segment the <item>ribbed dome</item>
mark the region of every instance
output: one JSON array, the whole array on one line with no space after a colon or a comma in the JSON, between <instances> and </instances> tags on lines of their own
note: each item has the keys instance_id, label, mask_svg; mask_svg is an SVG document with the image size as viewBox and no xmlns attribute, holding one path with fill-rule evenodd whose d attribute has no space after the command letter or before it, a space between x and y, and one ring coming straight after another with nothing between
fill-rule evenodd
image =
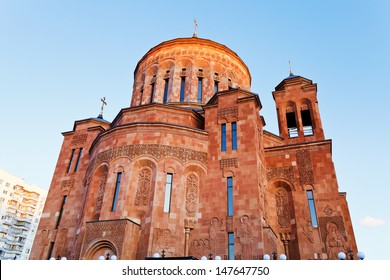
<instances>
[{"instance_id":1,"label":"ribbed dome","mask_svg":"<svg viewBox=\"0 0 390 280\"><path fill-rule=\"evenodd\" d=\"M163 42L149 50L141 59L138 63L134 72L134 82L131 106L137 106L150 103L166 103L189 107L199 107L204 104L214 95L215 91L227 90L230 88L241 88L246 90L250 90L251 78L249 69L237 54L227 47L223 45L210 40L194 37L190 38L179 38Z\"/></svg>"}]
</instances>

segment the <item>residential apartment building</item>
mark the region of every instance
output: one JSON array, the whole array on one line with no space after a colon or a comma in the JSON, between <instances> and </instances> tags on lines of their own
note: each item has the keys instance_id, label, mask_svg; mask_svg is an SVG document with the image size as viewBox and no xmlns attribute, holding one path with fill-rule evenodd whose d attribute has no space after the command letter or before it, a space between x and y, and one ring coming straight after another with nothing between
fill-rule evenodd
<instances>
[{"instance_id":1,"label":"residential apartment building","mask_svg":"<svg viewBox=\"0 0 390 280\"><path fill-rule=\"evenodd\" d=\"M23 179L13 175L0 168L0 256L0 260L5 260L9 259L16 260L25 260L29 258L30 253L44 205L48 191L37 186L26 183Z\"/></svg>"}]
</instances>

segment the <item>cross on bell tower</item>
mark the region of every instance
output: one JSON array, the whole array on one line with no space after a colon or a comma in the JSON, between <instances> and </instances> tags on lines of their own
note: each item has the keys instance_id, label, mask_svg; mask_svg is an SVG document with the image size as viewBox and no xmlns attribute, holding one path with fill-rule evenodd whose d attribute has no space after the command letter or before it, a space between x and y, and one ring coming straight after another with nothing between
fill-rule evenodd
<instances>
[{"instance_id":1,"label":"cross on bell tower","mask_svg":"<svg viewBox=\"0 0 390 280\"><path fill-rule=\"evenodd\" d=\"M98 118L103 119L103 114L104 106L107 105L106 99L104 96L102 99L101 97L101 102L102 102L100 114L99 113Z\"/></svg>"}]
</instances>

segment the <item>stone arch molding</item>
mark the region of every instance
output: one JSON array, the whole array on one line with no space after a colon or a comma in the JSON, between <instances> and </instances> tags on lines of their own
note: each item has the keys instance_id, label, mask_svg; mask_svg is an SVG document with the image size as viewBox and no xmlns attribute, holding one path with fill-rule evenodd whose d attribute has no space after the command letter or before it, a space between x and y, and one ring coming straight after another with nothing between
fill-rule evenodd
<instances>
[{"instance_id":1,"label":"stone arch molding","mask_svg":"<svg viewBox=\"0 0 390 280\"><path fill-rule=\"evenodd\" d=\"M294 201L292 195L293 185L286 180L280 179L274 179L269 184L269 190L268 197L270 201L273 201L273 209L275 216L274 226L275 224L281 229L290 229L292 225L290 220L295 219L294 208Z\"/></svg>"},{"instance_id":2,"label":"stone arch molding","mask_svg":"<svg viewBox=\"0 0 390 280\"><path fill-rule=\"evenodd\" d=\"M295 175L293 166L285 166L281 167L269 168L266 170L266 174L267 180L269 185L273 184L278 181L280 181L285 183L290 186L292 190L296 191L296 187L294 181L294 177Z\"/></svg>"},{"instance_id":3,"label":"stone arch molding","mask_svg":"<svg viewBox=\"0 0 390 280\"><path fill-rule=\"evenodd\" d=\"M277 177L268 181L268 186L272 186L273 185L278 186L282 184L283 184L283 188L284 186L287 190L288 191L296 191L296 187L295 184L288 179L279 177Z\"/></svg>"},{"instance_id":4,"label":"stone arch molding","mask_svg":"<svg viewBox=\"0 0 390 280\"><path fill-rule=\"evenodd\" d=\"M126 157L132 161L141 156L149 156L155 159L157 162L163 159L168 158L173 158L180 161L183 165L189 162L197 162L207 168L207 153L198 151L191 149L166 145L158 144L129 144L129 145L113 147L103 151L99 152L91 161L86 173L86 177L98 166L105 161L108 164L119 157Z\"/></svg>"},{"instance_id":5,"label":"stone arch molding","mask_svg":"<svg viewBox=\"0 0 390 280\"><path fill-rule=\"evenodd\" d=\"M108 253L111 255L116 255L118 258L118 251L116 247L111 241L104 239L103 239L93 243L87 250L84 256L83 257L84 260L97 260L99 256L103 255L104 256Z\"/></svg>"}]
</instances>

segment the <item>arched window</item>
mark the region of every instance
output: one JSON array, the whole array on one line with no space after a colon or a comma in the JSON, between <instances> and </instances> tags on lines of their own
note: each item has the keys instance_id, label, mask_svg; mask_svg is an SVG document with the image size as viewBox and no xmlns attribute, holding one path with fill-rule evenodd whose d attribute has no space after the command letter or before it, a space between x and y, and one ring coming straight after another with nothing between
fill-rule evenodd
<instances>
[{"instance_id":1,"label":"arched window","mask_svg":"<svg viewBox=\"0 0 390 280\"><path fill-rule=\"evenodd\" d=\"M303 129L304 136L309 136L313 135L313 123L311 113L310 107L311 109L311 104L310 100L305 99L301 102L303 102L303 104L301 107L301 117Z\"/></svg>"},{"instance_id":2,"label":"arched window","mask_svg":"<svg viewBox=\"0 0 390 280\"><path fill-rule=\"evenodd\" d=\"M169 84L170 76L170 70L166 70L166 73L164 77L165 82L164 91L163 102L164 104L167 103L168 97Z\"/></svg>"},{"instance_id":3,"label":"arched window","mask_svg":"<svg viewBox=\"0 0 390 280\"><path fill-rule=\"evenodd\" d=\"M287 104L286 113L287 128L288 132L289 138L293 138L298 137L298 126L296 116L296 107L294 102L289 101Z\"/></svg>"}]
</instances>

